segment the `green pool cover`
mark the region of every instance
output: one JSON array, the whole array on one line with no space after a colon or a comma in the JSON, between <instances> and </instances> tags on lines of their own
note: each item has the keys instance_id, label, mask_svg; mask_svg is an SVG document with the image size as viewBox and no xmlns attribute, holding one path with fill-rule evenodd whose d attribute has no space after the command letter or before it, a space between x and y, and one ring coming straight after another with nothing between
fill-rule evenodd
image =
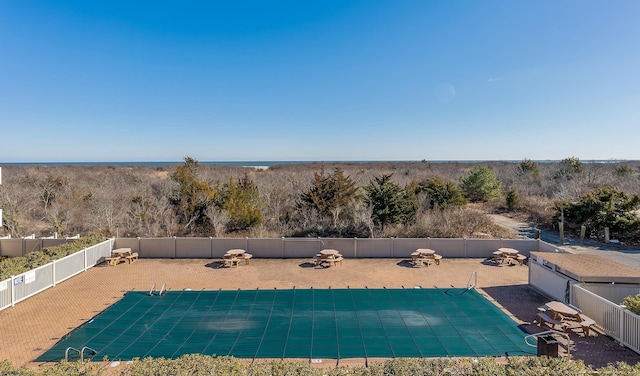
<instances>
[{"instance_id":1,"label":"green pool cover","mask_svg":"<svg viewBox=\"0 0 640 376\"><path fill-rule=\"evenodd\" d=\"M81 349L87 347L96 350L95 354L85 350L85 358L101 359L105 356L112 360L127 360L137 357L157 357L174 358L184 354L230 355L242 358L313 358L421 357L535 355L524 341L525 334L511 318L473 289L303 289L267 290L171 291L159 296L144 292L129 292L119 301L68 335L35 361L58 361L64 359L66 348ZM77 359L78 352L69 350L69 359Z\"/></svg>"}]
</instances>

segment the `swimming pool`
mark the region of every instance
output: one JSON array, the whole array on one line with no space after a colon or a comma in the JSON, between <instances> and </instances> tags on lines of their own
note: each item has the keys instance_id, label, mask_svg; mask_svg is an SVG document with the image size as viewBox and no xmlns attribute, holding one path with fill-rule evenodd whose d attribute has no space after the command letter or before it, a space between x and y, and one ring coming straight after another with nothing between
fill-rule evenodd
<instances>
[{"instance_id":1,"label":"swimming pool","mask_svg":"<svg viewBox=\"0 0 640 376\"><path fill-rule=\"evenodd\" d=\"M474 289L425 289L421 288L365 289L313 289L186 291L169 291L161 296L135 291L129 292L119 301L63 338L34 361L58 361L64 359L66 348L81 349L87 347L96 350L95 359L107 358L121 360L148 357L176 358L184 354L229 355L241 358L363 358L535 355L523 340L526 335L510 317Z\"/></svg>"}]
</instances>

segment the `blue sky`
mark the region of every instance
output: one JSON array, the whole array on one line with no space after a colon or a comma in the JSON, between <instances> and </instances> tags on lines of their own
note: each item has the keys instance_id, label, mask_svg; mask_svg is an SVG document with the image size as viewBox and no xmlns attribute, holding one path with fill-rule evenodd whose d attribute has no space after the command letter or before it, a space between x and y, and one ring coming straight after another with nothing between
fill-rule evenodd
<instances>
[{"instance_id":1,"label":"blue sky","mask_svg":"<svg viewBox=\"0 0 640 376\"><path fill-rule=\"evenodd\" d=\"M201 161L331 160L482 160L561 159L572 155L583 159L640 159L640 1L604 1L506 0L502 1L346 0L300 1L51 1L5 0L0 2L0 162L181 161L187 155Z\"/></svg>"}]
</instances>

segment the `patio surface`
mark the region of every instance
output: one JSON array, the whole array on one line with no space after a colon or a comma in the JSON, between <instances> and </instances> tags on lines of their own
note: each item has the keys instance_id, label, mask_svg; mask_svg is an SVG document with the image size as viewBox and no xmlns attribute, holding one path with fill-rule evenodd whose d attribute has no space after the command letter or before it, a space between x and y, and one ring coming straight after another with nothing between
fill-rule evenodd
<instances>
[{"instance_id":1,"label":"patio surface","mask_svg":"<svg viewBox=\"0 0 640 376\"><path fill-rule=\"evenodd\" d=\"M38 366L31 362L66 334L121 298L126 291L137 290L148 291L154 283L160 288L165 282L168 290L260 289L319 288L381 288L420 287L433 288L466 287L471 273L477 271L478 290L505 310L530 334L545 330L532 323L536 318L537 307L550 299L528 286L528 266L497 266L482 259L446 259L438 266L414 268L405 259L346 259L342 265L326 268L314 268L312 259L253 259L249 265L242 264L236 268L220 268L220 260L192 259L142 259L132 264L120 264L116 266L99 265L91 269L0 312L0 359L9 360L13 365ZM605 335L596 334L586 338L580 333L572 333L571 356L595 367L622 361L632 364L640 362L640 355L621 346Z\"/></svg>"}]
</instances>

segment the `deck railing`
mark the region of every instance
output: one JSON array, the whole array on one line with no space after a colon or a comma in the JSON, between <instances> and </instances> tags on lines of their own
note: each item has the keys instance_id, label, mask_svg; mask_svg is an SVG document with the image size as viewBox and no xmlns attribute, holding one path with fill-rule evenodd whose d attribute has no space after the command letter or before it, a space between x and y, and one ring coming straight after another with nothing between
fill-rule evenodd
<instances>
[{"instance_id":1,"label":"deck railing","mask_svg":"<svg viewBox=\"0 0 640 376\"><path fill-rule=\"evenodd\" d=\"M587 316L593 319L596 323L596 327L602 330L609 336L620 342L620 344L625 346L640 354L640 316L626 309L624 306L613 303L585 289L578 284L571 285L571 304L579 308Z\"/></svg>"}]
</instances>

